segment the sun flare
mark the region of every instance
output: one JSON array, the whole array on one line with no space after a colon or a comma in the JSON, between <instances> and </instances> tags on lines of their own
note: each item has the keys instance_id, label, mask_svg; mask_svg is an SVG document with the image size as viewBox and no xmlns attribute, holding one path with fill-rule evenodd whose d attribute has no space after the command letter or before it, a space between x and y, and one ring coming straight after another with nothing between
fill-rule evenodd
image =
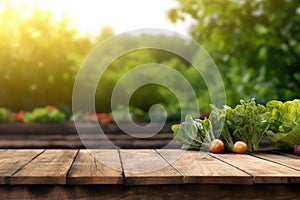
<instances>
[{"instance_id":1,"label":"sun flare","mask_svg":"<svg viewBox=\"0 0 300 200\"><path fill-rule=\"evenodd\" d=\"M5 3L15 7L19 7L23 5L27 5L35 7L41 10L50 11L54 19L59 19L63 17L69 18L74 26L78 28L81 33L98 33L101 27L112 27L116 33L142 28L162 28L176 31L182 34L187 34L189 23L179 22L173 25L167 18L166 11L177 4L174 0L163 0L165 1L155 0L151 1L145 0L130 0L126 1L118 0L103 1L83 0L66 1L56 0L48 1L26 0L2 0L0 7L0 12L5 4Z\"/></svg>"}]
</instances>

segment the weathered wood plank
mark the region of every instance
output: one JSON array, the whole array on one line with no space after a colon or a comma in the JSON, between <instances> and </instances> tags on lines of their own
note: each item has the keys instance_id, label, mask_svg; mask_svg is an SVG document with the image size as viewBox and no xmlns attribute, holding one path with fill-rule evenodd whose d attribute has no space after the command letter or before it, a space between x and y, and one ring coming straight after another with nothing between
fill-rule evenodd
<instances>
[{"instance_id":1,"label":"weathered wood plank","mask_svg":"<svg viewBox=\"0 0 300 200\"><path fill-rule=\"evenodd\" d=\"M135 138L129 135L116 133L102 134L95 136L96 133L88 133L80 136L84 138L84 142L90 149L93 148L101 149L106 148L113 148L117 146L121 148L144 148L142 149L151 148L160 148L164 147L168 144L168 148L179 148L180 146L178 143L172 140L172 133L161 133L157 134L152 137L148 138ZM80 139L78 135L64 134L39 135L35 134L19 135L20 134L14 135L7 135L0 137L0 146L3 148L15 149L16 148L45 148L49 149L70 148L83 148L85 147ZM139 136L144 137L150 136L149 134L143 133L138 133Z\"/></svg>"},{"instance_id":2,"label":"weathered wood plank","mask_svg":"<svg viewBox=\"0 0 300 200\"><path fill-rule=\"evenodd\" d=\"M204 184L273 184L300 183L300 159L292 155L285 155L266 153L256 153L251 155L243 154L209 154L205 157L197 151L169 150L164 149L154 150L149 149L145 150L89 150L94 154L92 155L86 150L82 150L77 154L77 150L0 150L0 184L66 184L66 179L68 184L80 185L85 184L124 184L131 185L170 184L194 183Z\"/></svg>"},{"instance_id":3,"label":"weathered wood plank","mask_svg":"<svg viewBox=\"0 0 300 200\"><path fill-rule=\"evenodd\" d=\"M244 154L212 154L212 156L232 165L252 175L254 178L253 182L256 183L300 183L300 172L282 165L262 159L250 155Z\"/></svg>"},{"instance_id":4,"label":"weathered wood plank","mask_svg":"<svg viewBox=\"0 0 300 200\"><path fill-rule=\"evenodd\" d=\"M0 149L0 154L8 150L6 149Z\"/></svg>"},{"instance_id":5,"label":"weathered wood plank","mask_svg":"<svg viewBox=\"0 0 300 200\"><path fill-rule=\"evenodd\" d=\"M17 186L3 185L0 188L0 199L14 199L35 200L40 199L45 200L62 199L66 200L87 199L106 199L115 200L148 199L156 199L160 200L169 199L246 199L250 200L255 199L270 199L274 200L291 199L299 199L300 193L299 184L284 185L280 184L266 185L262 184L252 185L248 185L200 184L184 184L182 185L136 185L132 186L112 185L79 185L75 186L65 185L15 185Z\"/></svg>"},{"instance_id":6,"label":"weathered wood plank","mask_svg":"<svg viewBox=\"0 0 300 200\"><path fill-rule=\"evenodd\" d=\"M13 184L66 184L66 177L69 170L74 160L78 150L47 150L37 157L31 162L11 177L11 183Z\"/></svg>"},{"instance_id":7,"label":"weathered wood plank","mask_svg":"<svg viewBox=\"0 0 300 200\"><path fill-rule=\"evenodd\" d=\"M118 150L109 150L81 150L77 156L75 161L73 164L69 174L67 178L67 183L70 184L123 184L123 179L120 158L119 160L119 155Z\"/></svg>"},{"instance_id":8,"label":"weathered wood plank","mask_svg":"<svg viewBox=\"0 0 300 200\"><path fill-rule=\"evenodd\" d=\"M32 161L32 159L41 153L44 150L1 150L0 157L0 184L9 184L10 182L10 177L16 172L28 163Z\"/></svg>"},{"instance_id":9,"label":"weathered wood plank","mask_svg":"<svg viewBox=\"0 0 300 200\"><path fill-rule=\"evenodd\" d=\"M217 159L212 157L208 154L202 153L204 152L195 151L173 150L159 149L158 152L177 170L184 176L184 183L191 183L220 184L252 184L252 177L248 174L232 166Z\"/></svg>"},{"instance_id":10,"label":"weathered wood plank","mask_svg":"<svg viewBox=\"0 0 300 200\"><path fill-rule=\"evenodd\" d=\"M156 151L147 149L149 150L120 150L121 161L124 172L125 180L125 184L131 185L130 184L136 185L143 184L141 185L154 184L175 184L182 183L182 175L179 173L162 158Z\"/></svg>"},{"instance_id":11,"label":"weathered wood plank","mask_svg":"<svg viewBox=\"0 0 300 200\"><path fill-rule=\"evenodd\" d=\"M257 153L251 154L254 156L271 161L271 162L275 162L280 164L294 169L300 171L300 158L296 156L288 154L282 153L273 152L269 152L267 153Z\"/></svg>"}]
</instances>

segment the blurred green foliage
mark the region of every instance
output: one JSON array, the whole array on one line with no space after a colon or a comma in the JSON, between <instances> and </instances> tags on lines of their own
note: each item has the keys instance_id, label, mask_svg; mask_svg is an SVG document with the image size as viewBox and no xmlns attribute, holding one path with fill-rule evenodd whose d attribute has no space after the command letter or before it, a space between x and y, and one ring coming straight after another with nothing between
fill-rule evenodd
<instances>
[{"instance_id":1,"label":"blurred green foliage","mask_svg":"<svg viewBox=\"0 0 300 200\"><path fill-rule=\"evenodd\" d=\"M238 103L239 99L247 99L254 96L258 102L264 103L272 99L288 100L300 97L300 42L300 1L296 0L203 0L177 0L178 6L173 8L168 11L169 18L174 22L188 18L193 18L194 24L190 30L192 37L200 43L208 52L213 58L222 74L226 87L228 105L234 105Z\"/></svg>"},{"instance_id":2,"label":"blurred green foliage","mask_svg":"<svg viewBox=\"0 0 300 200\"><path fill-rule=\"evenodd\" d=\"M8 122L10 119L10 113L8 109L6 108L0 108L0 122Z\"/></svg>"},{"instance_id":3,"label":"blurred green foliage","mask_svg":"<svg viewBox=\"0 0 300 200\"><path fill-rule=\"evenodd\" d=\"M24 122L38 122L42 123L57 122L64 122L66 119L66 115L58 109L54 108L53 109L49 109L46 107L39 107L30 112L27 112L24 117Z\"/></svg>"},{"instance_id":4,"label":"blurred green foliage","mask_svg":"<svg viewBox=\"0 0 300 200\"><path fill-rule=\"evenodd\" d=\"M27 111L50 104L54 105L69 116L71 115L72 95L73 85L77 72L84 60L97 45L115 34L109 26L101 29L98 35L94 36L78 34L77 28L71 28L69 19L63 18L57 21L53 20L51 13L30 7L15 8L8 6L5 10L0 12L0 36L1 40L0 47L0 105L14 111L23 110ZM196 71L186 60L163 50L153 49L139 49L125 54L112 62L99 81L95 98L97 112L111 112L111 95L117 81L129 70L137 66L149 63L158 63L172 67L177 70L189 80L194 88L199 93L199 97L203 103L201 109L207 109L210 101L206 87L201 77ZM175 110L174 117L177 113L178 102L176 97L168 88L155 84L149 84L141 87L136 90L130 100L130 106L147 111L154 104L164 104L168 110ZM150 34L132 35L127 34L121 42L110 47L101 58L105 60L117 51L130 47L135 48L141 45L136 41L142 41L151 44L159 44L163 43L179 50L187 42L183 39L179 41L177 37L166 35L155 35ZM90 88L90 80L97 77L93 74L88 74L83 87ZM192 56L194 52L190 50L187 54ZM93 67L99 67L96 62ZM124 87L124 93L129 92Z\"/></svg>"},{"instance_id":5,"label":"blurred green foliage","mask_svg":"<svg viewBox=\"0 0 300 200\"><path fill-rule=\"evenodd\" d=\"M1 40L0 47L0 101L1 105L15 110L24 109L31 109L48 104L60 105L65 107L70 106L73 82L79 64L90 49L92 45L88 38L78 37L75 29L69 27L69 23L68 19L63 19L57 22L54 22L50 13L42 11L29 7L15 8L7 7L7 9L0 13L0 36Z\"/></svg>"},{"instance_id":6,"label":"blurred green foliage","mask_svg":"<svg viewBox=\"0 0 300 200\"><path fill-rule=\"evenodd\" d=\"M183 20L188 16L196 20L190 31L193 38L201 44L213 58L222 74L226 89L228 105L236 105L240 99L256 98L257 102L264 103L272 99L279 99L283 101L300 97L300 73L298 69L300 64L300 1L292 0L263 0L259 1L237 0L178 0L178 6L169 10L169 17L172 21ZM69 116L71 115L72 95L73 84L79 67L92 49L108 38L115 35L111 28L102 28L97 36L80 35L75 27L70 26L70 19L64 18L55 21L49 12L41 11L31 7L13 8L8 5L6 9L0 12L0 106L15 111L23 109L26 111L49 104L54 105ZM209 111L210 97L206 85L201 76L186 60L169 52L157 49L141 49L124 54L112 62L99 81L95 98L97 112L111 112L111 97L115 84L129 70L137 66L148 63L157 63L172 67L180 73L189 81L196 93L201 111ZM147 84L135 91L130 100L130 106L148 111L151 106L158 103L165 105L168 113L174 112L174 118L180 113L177 98L168 88L154 84ZM104 60L117 51L130 47L140 47L135 37L140 37L150 43L168 44L170 48L181 49L186 41L175 39L169 35L127 35L125 40L113 46L102 56ZM96 77L92 74L88 74L84 87L90 88L89 80ZM193 56L193 49L185 54ZM124 88L123 93L129 92Z\"/></svg>"}]
</instances>

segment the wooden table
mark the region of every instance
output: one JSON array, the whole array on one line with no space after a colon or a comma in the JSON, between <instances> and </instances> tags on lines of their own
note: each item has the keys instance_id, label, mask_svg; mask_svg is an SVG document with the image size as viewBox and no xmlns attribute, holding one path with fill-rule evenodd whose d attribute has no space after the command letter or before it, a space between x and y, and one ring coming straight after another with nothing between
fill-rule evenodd
<instances>
[{"instance_id":1,"label":"wooden table","mask_svg":"<svg viewBox=\"0 0 300 200\"><path fill-rule=\"evenodd\" d=\"M18 148L23 149L25 148L30 149L60 149L60 148L64 149L68 148L75 149L80 149L85 148L81 138L84 138L84 143L90 147L88 148L106 149L110 149L116 146L123 149L134 148L138 149L161 148L168 146L169 149L179 148L180 146L177 142L173 141L173 134L171 130L172 125L180 122L166 122L164 126L160 131L160 132L154 135L150 132L138 133L133 130L130 130L130 126L126 127L126 123L122 124L133 133L139 135L138 137L134 137L122 131L116 124L112 123L101 125L101 127L106 134L99 134L99 123L93 122L83 122L77 124L81 131L80 137L73 122L57 123L24 123L16 122L10 123L0 123L0 148L14 149ZM138 122L139 126L145 126L147 123ZM158 126L161 124L157 123L153 126Z\"/></svg>"},{"instance_id":2,"label":"wooden table","mask_svg":"<svg viewBox=\"0 0 300 200\"><path fill-rule=\"evenodd\" d=\"M220 154L206 154L195 151L184 151L177 149L154 149L128 150L108 149L96 150L58 149L25 149L21 150L4 149L0 151L0 199L144 199L148 198L155 199L277 199L300 199L300 159L295 156L272 151L241 155L228 153Z\"/></svg>"}]
</instances>

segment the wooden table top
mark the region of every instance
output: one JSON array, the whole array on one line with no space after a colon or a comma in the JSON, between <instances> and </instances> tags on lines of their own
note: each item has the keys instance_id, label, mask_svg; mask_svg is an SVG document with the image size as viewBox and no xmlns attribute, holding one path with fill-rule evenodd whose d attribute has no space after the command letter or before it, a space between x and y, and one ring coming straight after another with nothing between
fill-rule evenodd
<instances>
[{"instance_id":1,"label":"wooden table top","mask_svg":"<svg viewBox=\"0 0 300 200\"><path fill-rule=\"evenodd\" d=\"M299 157L278 152L262 152L250 154L234 154L230 153L218 154L206 154L195 151L185 151L177 149L143 149L138 150L112 149L93 150L77 149L0 149L0 185L26 185L30 184L67 185L97 185L101 184L128 185L201 184L237 184L244 185L267 184L281 184L300 183L300 162Z\"/></svg>"}]
</instances>

